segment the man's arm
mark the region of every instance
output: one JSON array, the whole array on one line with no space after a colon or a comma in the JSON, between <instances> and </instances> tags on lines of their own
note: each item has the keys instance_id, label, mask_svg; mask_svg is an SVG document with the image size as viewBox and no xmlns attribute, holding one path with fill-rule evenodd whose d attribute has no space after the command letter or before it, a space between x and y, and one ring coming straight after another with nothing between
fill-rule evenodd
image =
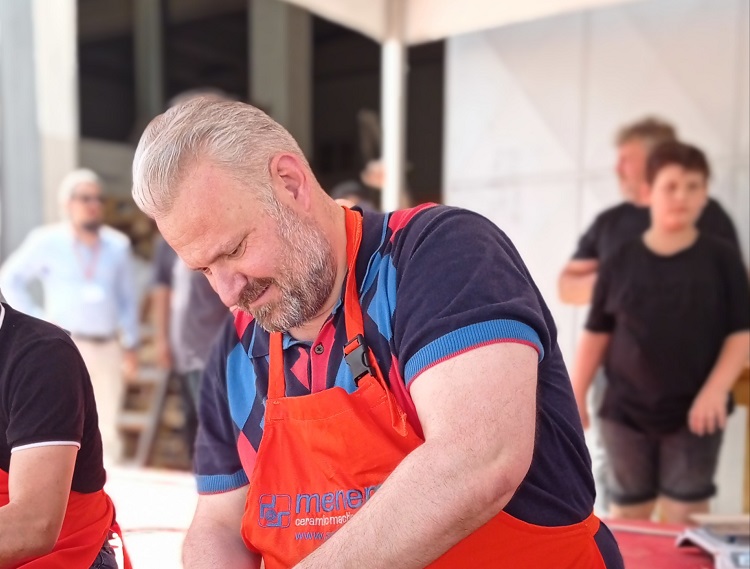
<instances>
[{"instance_id":1,"label":"man's arm","mask_svg":"<svg viewBox=\"0 0 750 569\"><path fill-rule=\"evenodd\" d=\"M168 370L172 368L172 357L170 345L169 334L171 288L161 284L155 285L151 294L151 299L152 313L154 328L154 337L157 355L157 365Z\"/></svg>"},{"instance_id":2,"label":"man's arm","mask_svg":"<svg viewBox=\"0 0 750 569\"><path fill-rule=\"evenodd\" d=\"M137 376L138 368L138 357L137 350L140 338L138 302L134 277L135 273L132 256L132 251L129 245L124 253L120 265L120 272L116 285L116 298L118 313L118 321L123 349L123 373L125 380L131 380Z\"/></svg>"},{"instance_id":3,"label":"man's arm","mask_svg":"<svg viewBox=\"0 0 750 569\"><path fill-rule=\"evenodd\" d=\"M580 339L573 368L571 379L577 405L584 429L589 427L589 418L587 404L587 394L596 372L603 360L611 339L611 333L601 333L584 330Z\"/></svg>"},{"instance_id":4,"label":"man's arm","mask_svg":"<svg viewBox=\"0 0 750 569\"><path fill-rule=\"evenodd\" d=\"M566 265L560 275L558 282L558 291L560 299L566 304L577 305L585 305L590 304L596 282L599 263L598 259L572 259Z\"/></svg>"},{"instance_id":5,"label":"man's arm","mask_svg":"<svg viewBox=\"0 0 750 569\"><path fill-rule=\"evenodd\" d=\"M23 561L40 557L50 552L58 540L68 502L76 456L78 449L74 446L47 446L19 450L11 455L9 474L9 503L0 509L0 569L12 567Z\"/></svg>"},{"instance_id":6,"label":"man's arm","mask_svg":"<svg viewBox=\"0 0 750 569\"><path fill-rule=\"evenodd\" d=\"M43 317L43 309L35 301L29 290L29 284L39 278L40 264L41 255L39 253L40 234L35 231L30 234L16 251L10 255L0 270L0 288L8 302L21 312L37 317Z\"/></svg>"},{"instance_id":7,"label":"man's arm","mask_svg":"<svg viewBox=\"0 0 750 569\"><path fill-rule=\"evenodd\" d=\"M727 400L730 392L750 356L750 331L746 330L734 333L727 337L724 342L718 358L707 380L693 402L688 417L688 425L691 431L700 436L713 433L717 430L726 428L727 408Z\"/></svg>"},{"instance_id":8,"label":"man's arm","mask_svg":"<svg viewBox=\"0 0 750 569\"><path fill-rule=\"evenodd\" d=\"M240 535L240 527L247 494L247 486L225 493L200 496L194 517L184 542L183 551L183 562L186 569L213 569L223 567L235 569L260 569L261 558L247 549Z\"/></svg>"},{"instance_id":9,"label":"man's arm","mask_svg":"<svg viewBox=\"0 0 750 569\"><path fill-rule=\"evenodd\" d=\"M298 565L298 569L327 568L389 569L393 567L407 569L424 567L496 515L509 501L530 468L534 444L538 354L532 347L517 343L498 343L472 350L426 369L411 385L411 394L425 434L425 443L408 455L366 504L322 546Z\"/></svg>"}]
</instances>

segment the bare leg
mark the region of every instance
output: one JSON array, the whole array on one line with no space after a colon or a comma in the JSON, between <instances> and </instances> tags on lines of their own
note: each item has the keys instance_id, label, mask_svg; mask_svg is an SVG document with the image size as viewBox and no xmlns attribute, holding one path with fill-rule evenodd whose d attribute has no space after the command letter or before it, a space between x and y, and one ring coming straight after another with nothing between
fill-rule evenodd
<instances>
[{"instance_id":1,"label":"bare leg","mask_svg":"<svg viewBox=\"0 0 750 569\"><path fill-rule=\"evenodd\" d=\"M609 506L609 516L614 519L648 520L650 520L654 509L655 501L650 501L637 504L627 505L618 505L611 502Z\"/></svg>"},{"instance_id":2,"label":"bare leg","mask_svg":"<svg viewBox=\"0 0 750 569\"><path fill-rule=\"evenodd\" d=\"M709 513L709 500L693 502L685 502L677 501L663 496L659 498L659 504L662 520L666 523L683 524L687 524L691 523L690 516L692 514Z\"/></svg>"}]
</instances>

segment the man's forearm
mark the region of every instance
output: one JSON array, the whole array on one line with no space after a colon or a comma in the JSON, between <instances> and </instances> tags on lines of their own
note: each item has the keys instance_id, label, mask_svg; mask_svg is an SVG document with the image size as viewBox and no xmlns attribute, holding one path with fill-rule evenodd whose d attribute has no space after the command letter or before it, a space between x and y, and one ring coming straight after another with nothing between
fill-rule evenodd
<instances>
[{"instance_id":1,"label":"man's forearm","mask_svg":"<svg viewBox=\"0 0 750 569\"><path fill-rule=\"evenodd\" d=\"M431 444L427 442L409 454L361 510L317 550L298 565L298 569L341 569L355 567L359 569L415 569L424 567L494 517L508 502L517 488L519 482L500 478L487 473L502 470L518 457L505 457L500 452L497 460L505 464L495 464L475 470L467 456L467 449L447 448L441 443Z\"/></svg>"},{"instance_id":2,"label":"man's forearm","mask_svg":"<svg viewBox=\"0 0 750 569\"><path fill-rule=\"evenodd\" d=\"M558 284L558 289L560 298L564 303L576 306L588 305L591 301L596 282L597 272L592 273L564 273L560 278Z\"/></svg>"},{"instance_id":3,"label":"man's forearm","mask_svg":"<svg viewBox=\"0 0 750 569\"><path fill-rule=\"evenodd\" d=\"M259 556L252 554L245 546L239 534L239 527L233 528L222 528L202 524L192 526L188 532L183 547L183 561L185 569L214 569L218 568L247 569L260 569L261 563Z\"/></svg>"}]
</instances>

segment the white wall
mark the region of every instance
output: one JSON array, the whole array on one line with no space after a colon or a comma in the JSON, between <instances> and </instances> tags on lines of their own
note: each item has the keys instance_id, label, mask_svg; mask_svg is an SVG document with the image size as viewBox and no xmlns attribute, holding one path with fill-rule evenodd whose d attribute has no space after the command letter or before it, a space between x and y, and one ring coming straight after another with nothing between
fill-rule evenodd
<instances>
[{"instance_id":1,"label":"white wall","mask_svg":"<svg viewBox=\"0 0 750 569\"><path fill-rule=\"evenodd\" d=\"M675 123L682 138L707 150L715 173L712 193L731 214L741 236L746 263L750 241L750 79L748 63L750 15L749 0L656 0L563 16L456 37L447 42L446 67L445 203L466 207L488 216L511 236L523 256L558 322L560 344L569 363L584 314L557 301L556 278L573 251L578 237L598 212L620 200L613 170L615 155L612 140L619 126L652 113ZM724 509L732 510L733 495ZM728 439L725 450L735 447Z\"/></svg>"}]
</instances>

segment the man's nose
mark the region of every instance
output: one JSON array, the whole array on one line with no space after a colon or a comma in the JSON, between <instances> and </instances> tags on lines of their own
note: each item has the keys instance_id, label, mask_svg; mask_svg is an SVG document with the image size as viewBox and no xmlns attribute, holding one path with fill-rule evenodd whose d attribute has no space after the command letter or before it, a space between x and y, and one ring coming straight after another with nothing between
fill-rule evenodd
<instances>
[{"instance_id":1,"label":"man's nose","mask_svg":"<svg viewBox=\"0 0 750 569\"><path fill-rule=\"evenodd\" d=\"M241 273L235 270L219 267L212 270L213 275L214 287L222 302L229 307L236 305L238 302L242 291L247 284L247 278Z\"/></svg>"}]
</instances>

